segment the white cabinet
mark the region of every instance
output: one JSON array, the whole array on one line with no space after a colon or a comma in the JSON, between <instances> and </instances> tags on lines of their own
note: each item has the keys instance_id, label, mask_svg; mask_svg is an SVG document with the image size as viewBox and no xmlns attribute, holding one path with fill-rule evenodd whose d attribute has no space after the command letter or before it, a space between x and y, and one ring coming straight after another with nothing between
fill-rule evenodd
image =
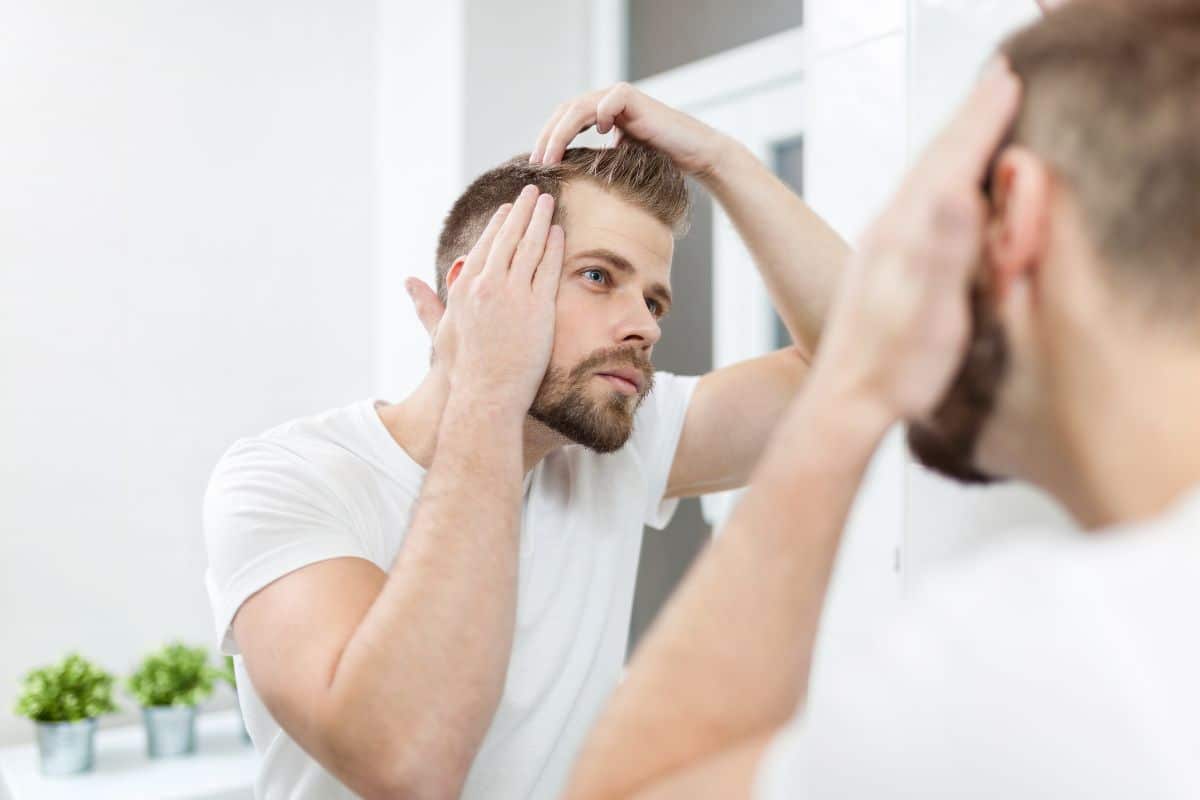
<instances>
[{"instance_id":1,"label":"white cabinet","mask_svg":"<svg viewBox=\"0 0 1200 800\"><path fill-rule=\"evenodd\" d=\"M77 775L46 777L40 773L37 750L34 744L0 749L0 797L12 800L182 800L252 800L257 761L255 750L243 737L241 717L236 710L200 713L197 720L197 752L191 755L153 760L146 757L144 730L140 724L99 730L96 735L95 766L92 772Z\"/></svg>"}]
</instances>

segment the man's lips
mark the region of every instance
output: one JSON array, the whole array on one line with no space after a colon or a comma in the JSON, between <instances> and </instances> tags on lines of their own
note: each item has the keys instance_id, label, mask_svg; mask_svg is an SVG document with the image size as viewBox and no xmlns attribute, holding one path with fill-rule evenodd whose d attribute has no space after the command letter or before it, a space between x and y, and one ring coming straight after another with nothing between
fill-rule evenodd
<instances>
[{"instance_id":1,"label":"man's lips","mask_svg":"<svg viewBox=\"0 0 1200 800\"><path fill-rule=\"evenodd\" d=\"M606 378L611 383L629 394L640 394L644 385L645 380L639 371L629 369L614 369L595 373L600 377Z\"/></svg>"}]
</instances>

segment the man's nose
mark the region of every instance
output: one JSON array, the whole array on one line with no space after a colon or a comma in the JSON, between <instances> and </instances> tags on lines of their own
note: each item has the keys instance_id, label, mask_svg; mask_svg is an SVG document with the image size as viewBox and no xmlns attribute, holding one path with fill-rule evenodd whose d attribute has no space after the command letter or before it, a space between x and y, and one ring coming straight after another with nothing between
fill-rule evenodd
<instances>
[{"instance_id":1,"label":"man's nose","mask_svg":"<svg viewBox=\"0 0 1200 800\"><path fill-rule=\"evenodd\" d=\"M647 306L645 300L639 298L638 302L629 308L623 318L618 338L621 345L637 347L646 358L650 357L651 350L661 337L661 329L657 319Z\"/></svg>"}]
</instances>

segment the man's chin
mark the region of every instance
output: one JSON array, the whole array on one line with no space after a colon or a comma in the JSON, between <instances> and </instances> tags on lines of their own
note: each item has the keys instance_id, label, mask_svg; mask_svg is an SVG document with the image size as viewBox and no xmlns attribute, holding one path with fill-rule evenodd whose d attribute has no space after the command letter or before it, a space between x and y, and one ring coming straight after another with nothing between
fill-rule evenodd
<instances>
[{"instance_id":1,"label":"man's chin","mask_svg":"<svg viewBox=\"0 0 1200 800\"><path fill-rule=\"evenodd\" d=\"M561 406L536 408L530 410L529 415L547 428L570 442L581 445L600 454L611 453L621 449L628 441L632 433L632 416L624 409L617 409L602 403L593 404L588 409L576 403L568 407Z\"/></svg>"},{"instance_id":2,"label":"man's chin","mask_svg":"<svg viewBox=\"0 0 1200 800\"><path fill-rule=\"evenodd\" d=\"M965 485L988 485L1003 481L1001 477L986 472L975 463L974 452L974 441L955 440L929 423L917 423L909 424L906 436L909 449L916 461L926 468L946 478Z\"/></svg>"}]
</instances>

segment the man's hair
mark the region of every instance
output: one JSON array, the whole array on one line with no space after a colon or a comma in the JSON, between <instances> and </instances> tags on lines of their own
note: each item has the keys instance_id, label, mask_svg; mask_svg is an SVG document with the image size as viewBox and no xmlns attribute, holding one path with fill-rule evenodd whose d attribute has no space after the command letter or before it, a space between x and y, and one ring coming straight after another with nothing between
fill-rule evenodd
<instances>
[{"instance_id":1,"label":"man's hair","mask_svg":"<svg viewBox=\"0 0 1200 800\"><path fill-rule=\"evenodd\" d=\"M518 156L476 178L453 205L445 220L439 237L436 258L437 290L444 303L446 296L446 276L455 259L468 253L479 237L496 208L505 203L514 201L524 186L531 184L556 198L555 221L563 225L569 212L562 202L562 188L570 181L587 180L644 210L678 235L683 232L689 209L689 195L683 174L665 154L628 138L612 149L572 148L567 150L559 164L552 166L530 165L528 154Z\"/></svg>"},{"instance_id":2,"label":"man's hair","mask_svg":"<svg viewBox=\"0 0 1200 800\"><path fill-rule=\"evenodd\" d=\"M1081 212L1085 228L1118 291L1130 291L1157 317L1197 319L1200 308L1200 0L1074 0L1009 38L1000 48L1023 84L1023 99L1009 141L1029 148L1046 162L1070 191Z\"/></svg>"}]
</instances>

